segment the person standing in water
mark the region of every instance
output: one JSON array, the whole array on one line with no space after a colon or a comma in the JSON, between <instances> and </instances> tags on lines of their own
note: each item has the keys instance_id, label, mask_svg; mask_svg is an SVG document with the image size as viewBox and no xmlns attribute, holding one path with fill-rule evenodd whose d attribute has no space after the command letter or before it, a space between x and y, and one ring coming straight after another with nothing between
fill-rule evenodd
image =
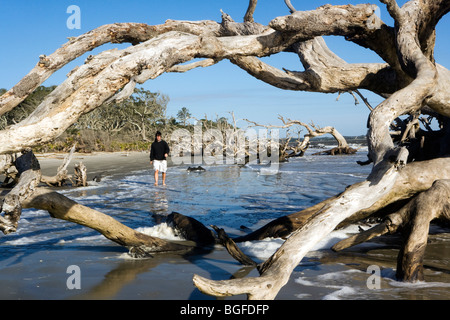
<instances>
[{"instance_id":1,"label":"person standing in water","mask_svg":"<svg viewBox=\"0 0 450 320\"><path fill-rule=\"evenodd\" d=\"M155 137L155 141L152 143L150 153L150 164L153 164L155 183L155 185L158 185L159 173L160 171L162 174L162 179L163 185L165 185L167 166L167 162L166 158L167 158L170 151L168 144L162 139L161 132L157 131Z\"/></svg>"}]
</instances>

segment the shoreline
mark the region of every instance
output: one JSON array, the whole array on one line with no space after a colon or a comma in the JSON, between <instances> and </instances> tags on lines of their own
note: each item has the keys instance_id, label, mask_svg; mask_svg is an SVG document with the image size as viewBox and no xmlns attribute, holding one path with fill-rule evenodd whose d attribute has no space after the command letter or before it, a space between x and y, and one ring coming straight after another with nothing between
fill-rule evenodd
<instances>
[{"instance_id":1,"label":"shoreline","mask_svg":"<svg viewBox=\"0 0 450 320\"><path fill-rule=\"evenodd\" d=\"M151 169L149 157L149 152L132 151L130 152L104 152L82 153L74 153L74 154L67 168L69 174L73 173L75 165L81 162L86 166L87 171L88 181L92 181L93 177L98 175L102 176L121 175L127 174L131 172L140 170ZM36 154L36 157L39 161L41 168L42 174L48 176L52 176L56 174L58 168L63 162L68 153L40 153Z\"/></svg>"},{"instance_id":2,"label":"shoreline","mask_svg":"<svg viewBox=\"0 0 450 320\"><path fill-rule=\"evenodd\" d=\"M33 232L3 238L3 260L0 266L2 273L0 280L4 286L0 293L0 298L7 299L39 298L43 293L50 299L141 299L160 300L174 298L178 300L207 300L216 298L201 294L192 284L192 275L197 274L209 278L225 279L242 268L227 252L223 247L214 247L212 251L205 250L187 257L170 254L155 255L152 259L125 259L121 256L128 250L104 239L78 243L65 238L64 231L51 230L60 225L50 222L47 214L34 217L30 213L21 223L25 226L39 223L40 219L49 226L47 231L61 239L56 242L43 239L31 245L26 244ZM448 289L450 284L447 262L449 258L450 233L430 236L425 261L427 282L416 285L405 285L394 281L390 275L395 268L397 249L391 238L379 238L370 243L355 247L338 254L326 249L309 252L292 273L290 279L277 296L280 300L315 299L403 299L449 299ZM69 174L73 173L73 166L81 161L87 167L89 182L97 174L114 176L114 180L141 172L147 176L146 169L152 170L149 161L149 152L97 152L93 153L75 153L68 167ZM36 154L44 174L54 175L67 154L63 153ZM153 201L143 198L145 206L137 208L130 202L131 210L127 211L127 205L118 204L126 214L114 217L131 221L149 219L146 213ZM65 287L67 278L66 267L73 264L79 265L83 273L82 290L70 292ZM379 266L382 272L381 289L372 291L366 288L367 275L366 270L369 265ZM102 195L88 191L87 205L96 205L95 199ZM170 201L171 189L161 188L160 196L165 194ZM91 231L83 231L75 239L90 236ZM260 240L253 250L267 246L266 242ZM145 183L137 186L153 190L151 184ZM188 210L192 205L189 201L181 203ZM246 298L240 295L226 298L232 300ZM255 244L251 243L241 244L247 250ZM177 194L172 198L179 202L183 199ZM253 269L248 276L259 276ZM113 189L118 184L106 181ZM126 185L124 192L134 194ZM80 187L80 197L86 190ZM198 175L189 176L196 179ZM96 234L95 239L102 237ZM141 201L135 198L131 201ZM111 282L112 274L115 280Z\"/></svg>"}]
</instances>

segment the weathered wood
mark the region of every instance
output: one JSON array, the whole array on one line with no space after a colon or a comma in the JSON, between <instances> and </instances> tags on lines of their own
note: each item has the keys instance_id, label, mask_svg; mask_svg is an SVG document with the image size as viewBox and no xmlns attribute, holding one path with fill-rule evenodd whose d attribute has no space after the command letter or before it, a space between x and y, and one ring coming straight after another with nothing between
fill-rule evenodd
<instances>
[{"instance_id":1,"label":"weathered wood","mask_svg":"<svg viewBox=\"0 0 450 320\"><path fill-rule=\"evenodd\" d=\"M208 280L197 275L192 279L199 290L207 294L218 295L226 295L247 294L248 299L274 299L280 290L287 282L291 273L308 251L317 243L336 228L338 224L362 208L371 206L378 200L380 196L389 193L399 173L396 168L392 166L373 173L368 180L355 186L351 186L339 196L328 204L304 224L301 228L296 230L270 258L264 262L260 268L261 276L257 278L238 279L218 281Z\"/></svg>"},{"instance_id":2,"label":"weathered wood","mask_svg":"<svg viewBox=\"0 0 450 320\"><path fill-rule=\"evenodd\" d=\"M49 189L40 188L35 191L32 197L27 198L23 203L23 208L34 208L48 211L51 217L76 223L88 227L97 231L103 235L108 239L120 245L130 248L130 251L136 256L143 253L148 254L173 251L184 251L189 250L193 247L186 246L150 236L139 232L122 224L113 218L98 211L82 205L60 194Z\"/></svg>"},{"instance_id":3,"label":"weathered wood","mask_svg":"<svg viewBox=\"0 0 450 320\"><path fill-rule=\"evenodd\" d=\"M339 146L327 152L332 155L339 154L351 154L356 152L357 150L350 148L346 140L338 130L331 126L321 127L316 126L314 123L308 124L298 120L284 119L283 115L278 117L282 121L283 125L263 125L247 119L243 119L253 126L271 129L275 128L284 129L290 128L294 126L300 126L305 128L307 132L302 139L297 139L297 145L293 146L289 145L292 137L288 134L285 144L279 147L279 160L297 156L303 156L306 151L309 147L311 139L326 134L331 134L335 139Z\"/></svg>"},{"instance_id":4,"label":"weathered wood","mask_svg":"<svg viewBox=\"0 0 450 320\"><path fill-rule=\"evenodd\" d=\"M165 72L189 70L197 66L208 66L226 58L260 80L283 89L324 92L339 92L364 88L388 98L370 112L368 125L369 160L375 164L367 180L350 187L339 195L321 204L290 236L275 254L260 266L261 276L256 278L222 281L212 281L196 276L193 281L202 291L216 295L224 295L246 293L251 299L273 299L288 280L291 272L312 246L342 223L363 216L398 200L416 194L420 188L429 189L429 181L440 179L447 159L434 159L436 168L423 163L422 171L409 174L409 164L404 169L408 156L407 146L394 144L389 131L394 120L405 114L417 114L427 105L441 117L450 117L450 71L435 63L433 56L436 23L450 10L450 2L445 0L409 1L400 8L394 0L382 0L395 22L395 27L387 27L376 14L376 7L372 5L323 6L315 10L298 12L286 1L293 14L276 18L266 27L250 21L255 1L250 1L249 14L243 24L237 23L224 13L221 23L208 21L192 22L168 20L164 25L118 24L103 27L78 37L50 56L41 56L38 65L17 85L0 97L0 114L14 107L53 72L71 60L100 44L108 42L132 42L134 46L121 50L109 50L86 60L85 64L72 71L66 80L51 93L27 119L0 132L0 172L4 172L10 164L4 155L19 152L25 148L41 144L56 138L82 115L107 102L126 98L133 90L135 85L157 77ZM54 194L46 193L27 201L38 207L47 208L53 215L96 228L114 241L132 247L132 254L139 256L164 251L182 249L159 239L145 239L113 221ZM386 63L364 64L349 64L330 51L321 37L326 35L338 35L376 52ZM424 247L424 229L415 232L413 227L411 233L417 241L406 241L399 269L406 269L404 278L420 277L420 268ZM305 71L300 72L277 69L257 59L281 52L292 52L298 55ZM10 195L6 208L13 217L19 217L22 193ZM33 190L33 185L24 170L21 179L25 190ZM204 58L203 62L178 67L196 58ZM429 217L420 217L417 221L414 225L426 224ZM441 132L448 138L447 128Z\"/></svg>"},{"instance_id":5,"label":"weathered wood","mask_svg":"<svg viewBox=\"0 0 450 320\"><path fill-rule=\"evenodd\" d=\"M232 257L239 262L244 265L252 266L256 266L257 265L255 261L254 261L249 257L243 253L233 240L229 237L223 229L213 225L211 227L217 232L218 238L220 242L227 250Z\"/></svg>"},{"instance_id":6,"label":"weathered wood","mask_svg":"<svg viewBox=\"0 0 450 320\"><path fill-rule=\"evenodd\" d=\"M81 162L74 166L74 172L75 186L86 186L88 185L87 180L87 169L83 163Z\"/></svg>"},{"instance_id":7,"label":"weathered wood","mask_svg":"<svg viewBox=\"0 0 450 320\"><path fill-rule=\"evenodd\" d=\"M41 180L41 173L39 164L32 151L30 150L24 150L14 161L14 165L17 169L18 175L18 182L10 192L5 197L1 209L4 213L3 217L0 216L0 230L5 234L11 233L16 231L21 215L23 202L32 196Z\"/></svg>"},{"instance_id":8,"label":"weathered wood","mask_svg":"<svg viewBox=\"0 0 450 320\"><path fill-rule=\"evenodd\" d=\"M204 225L197 220L191 217L186 216L176 212L172 212L167 218L166 221L171 227L185 239L191 241L195 242L198 246L208 246L216 244L216 239L213 234L211 230L207 229Z\"/></svg>"},{"instance_id":9,"label":"weathered wood","mask_svg":"<svg viewBox=\"0 0 450 320\"><path fill-rule=\"evenodd\" d=\"M352 148L348 146L346 147L335 147L331 149L317 152L312 155L324 155L322 154L331 155L336 155L351 154L355 154L357 151L357 149Z\"/></svg>"},{"instance_id":10,"label":"weathered wood","mask_svg":"<svg viewBox=\"0 0 450 320\"><path fill-rule=\"evenodd\" d=\"M341 228L356 222L367 218L390 205L403 201L429 189L433 184L437 177L444 179L450 179L450 158L439 158L427 161L410 163L402 169L390 192L385 195L380 197L373 205L368 208L357 211L350 217L341 222L337 227ZM236 242L259 240L270 237L286 239L293 232L301 227L312 217L321 211L327 205L338 197L334 196L301 211L278 218L272 221L260 228L246 235L232 239ZM352 186L357 186L359 183Z\"/></svg>"},{"instance_id":11,"label":"weathered wood","mask_svg":"<svg viewBox=\"0 0 450 320\"><path fill-rule=\"evenodd\" d=\"M68 155L66 155L60 167L58 167L56 175L51 177L42 175L41 178L41 182L46 184L49 186L62 186L66 181L67 180L71 180L72 176L68 174L67 169L68 166L74 154L76 145L74 145L71 149Z\"/></svg>"},{"instance_id":12,"label":"weathered wood","mask_svg":"<svg viewBox=\"0 0 450 320\"><path fill-rule=\"evenodd\" d=\"M340 251L352 246L365 242L382 235L396 233L400 228L403 235L404 242L398 255L397 268L396 276L398 280L413 282L420 280L424 280L423 271L423 261L428 237L430 222L435 219L440 219L450 220L450 179L444 180L436 180L429 189L419 194L397 212L387 216L383 222L365 231L341 241L334 245L332 249L336 251Z\"/></svg>"},{"instance_id":13,"label":"weathered wood","mask_svg":"<svg viewBox=\"0 0 450 320\"><path fill-rule=\"evenodd\" d=\"M430 189L420 194L416 197L406 206L402 210L408 214L407 222L402 233L404 234L404 242L398 256L397 268L396 274L397 278L404 281L413 282L420 280L424 280L423 271L423 260L427 243L430 221L441 217L450 220L450 180L436 180Z\"/></svg>"},{"instance_id":14,"label":"weathered wood","mask_svg":"<svg viewBox=\"0 0 450 320\"><path fill-rule=\"evenodd\" d=\"M0 97L0 115L12 109L21 102L56 71L83 54L92 50L108 42L115 43L123 43L128 42L134 45L148 40L160 34L170 31L177 30L194 33L202 33L206 28L212 32L217 32L219 28L218 24L212 21L190 22L181 22L172 20L168 20L164 25L151 26L143 23L117 23L104 25L68 41L67 43L50 55L46 56L42 56L36 66L18 83L15 86ZM93 58L90 55L88 59Z\"/></svg>"}]
</instances>

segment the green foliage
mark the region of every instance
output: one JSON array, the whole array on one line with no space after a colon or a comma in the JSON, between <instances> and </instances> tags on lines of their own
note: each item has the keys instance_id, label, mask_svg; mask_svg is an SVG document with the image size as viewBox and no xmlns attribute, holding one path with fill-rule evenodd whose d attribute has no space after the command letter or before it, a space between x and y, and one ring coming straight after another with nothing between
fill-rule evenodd
<instances>
[{"instance_id":1,"label":"green foliage","mask_svg":"<svg viewBox=\"0 0 450 320\"><path fill-rule=\"evenodd\" d=\"M166 115L169 98L165 94L151 92L142 88L136 88L134 93L127 99L119 103L105 104L82 116L59 137L49 143L34 148L36 152L67 152L76 143L78 152L109 151L136 151L149 150L155 132L159 130L167 136L182 125L173 117L168 118ZM0 130L24 120L57 86L46 87L40 86L14 109L0 117ZM0 89L0 96L8 90ZM191 116L185 107L186 116Z\"/></svg>"},{"instance_id":2,"label":"green foliage","mask_svg":"<svg viewBox=\"0 0 450 320\"><path fill-rule=\"evenodd\" d=\"M178 118L185 127L188 119L192 116L188 109L185 107L183 107L177 114L177 120Z\"/></svg>"},{"instance_id":3,"label":"green foliage","mask_svg":"<svg viewBox=\"0 0 450 320\"><path fill-rule=\"evenodd\" d=\"M178 112L176 117L167 117L166 113L169 97L160 93L154 93L142 88L136 88L133 94L127 99L119 103L105 104L82 116L59 137L51 142L34 148L36 152L68 152L76 142L77 152L112 151L148 151L157 131L161 131L166 139L178 128L184 128L193 133L194 127L186 121L191 118L191 112L185 107L181 108ZM0 130L24 120L57 86L46 87L40 86L13 110L0 117ZM225 129L230 126L226 118L221 117L214 121L205 119L199 120L204 129L211 128ZM0 95L6 92L5 88L0 90Z\"/></svg>"},{"instance_id":4,"label":"green foliage","mask_svg":"<svg viewBox=\"0 0 450 320\"><path fill-rule=\"evenodd\" d=\"M32 93L22 102L16 107L12 110L1 116L0 117L0 130L2 130L6 127L17 123L25 119L45 98L49 94L57 87L55 86L48 87L40 86ZM5 93L8 90L0 89L0 95Z\"/></svg>"}]
</instances>

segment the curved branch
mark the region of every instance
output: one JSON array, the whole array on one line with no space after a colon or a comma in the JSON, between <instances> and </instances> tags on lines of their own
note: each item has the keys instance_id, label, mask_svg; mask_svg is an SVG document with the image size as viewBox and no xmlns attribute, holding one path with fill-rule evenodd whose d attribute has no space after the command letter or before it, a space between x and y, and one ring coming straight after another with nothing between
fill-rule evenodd
<instances>
[{"instance_id":1,"label":"curved branch","mask_svg":"<svg viewBox=\"0 0 450 320\"><path fill-rule=\"evenodd\" d=\"M309 91L312 86L308 81L307 77L302 78L301 76L291 74L267 64L255 57L249 56L238 56L230 58L230 62L238 66L256 78L276 87L287 90L304 91Z\"/></svg>"},{"instance_id":2,"label":"curved branch","mask_svg":"<svg viewBox=\"0 0 450 320\"><path fill-rule=\"evenodd\" d=\"M142 23L116 23L101 26L84 34L70 40L60 48L48 56L41 55L38 63L31 71L10 90L0 96L0 116L12 109L25 99L32 92L55 72L70 62L87 52L107 43L123 43L128 42L134 45L141 43L164 33L175 30L197 34L208 32L212 34L218 34L220 26L217 22L211 21L204 21L196 22L167 20L165 24L152 26Z\"/></svg>"},{"instance_id":3,"label":"curved branch","mask_svg":"<svg viewBox=\"0 0 450 320\"><path fill-rule=\"evenodd\" d=\"M244 22L248 22L252 23L254 22L253 15L256 8L257 2L257 0L250 0L248 8L244 17Z\"/></svg>"},{"instance_id":4,"label":"curved branch","mask_svg":"<svg viewBox=\"0 0 450 320\"><path fill-rule=\"evenodd\" d=\"M278 292L287 282L293 270L309 250L326 235L335 229L339 223L364 207L369 207L378 200L380 196L389 193L399 173L397 169L393 167L374 172L368 180L351 187L329 203L303 225L300 229L296 230L270 258L263 263L259 269L261 273L260 278L251 278L216 281L210 280L194 275L194 283L198 289L204 293L219 296L234 294L247 294L249 299L274 299Z\"/></svg>"},{"instance_id":5,"label":"curved branch","mask_svg":"<svg viewBox=\"0 0 450 320\"><path fill-rule=\"evenodd\" d=\"M99 232L110 240L120 245L138 250L141 254L145 247L145 253L151 253L172 251L189 250L191 247L171 242L143 234L122 224L113 218L98 211L79 204L63 195L45 188L38 188L32 196L23 203L24 208L33 208L48 211L52 217L76 223L93 229Z\"/></svg>"},{"instance_id":6,"label":"curved branch","mask_svg":"<svg viewBox=\"0 0 450 320\"><path fill-rule=\"evenodd\" d=\"M393 93L398 87L394 70L387 64L376 63L356 64L349 64L335 55L330 51L321 37L316 38L295 44L293 47L300 57L306 70L302 72L283 70L271 66L255 57L249 56L239 56L233 57L229 60L256 78L269 84L282 89L300 91L332 93L343 91L362 89L366 89L381 95Z\"/></svg>"},{"instance_id":7,"label":"curved branch","mask_svg":"<svg viewBox=\"0 0 450 320\"><path fill-rule=\"evenodd\" d=\"M290 0L284 0L285 3L289 9L291 13L293 13L297 11L293 6L294 5L292 5Z\"/></svg>"}]
</instances>

